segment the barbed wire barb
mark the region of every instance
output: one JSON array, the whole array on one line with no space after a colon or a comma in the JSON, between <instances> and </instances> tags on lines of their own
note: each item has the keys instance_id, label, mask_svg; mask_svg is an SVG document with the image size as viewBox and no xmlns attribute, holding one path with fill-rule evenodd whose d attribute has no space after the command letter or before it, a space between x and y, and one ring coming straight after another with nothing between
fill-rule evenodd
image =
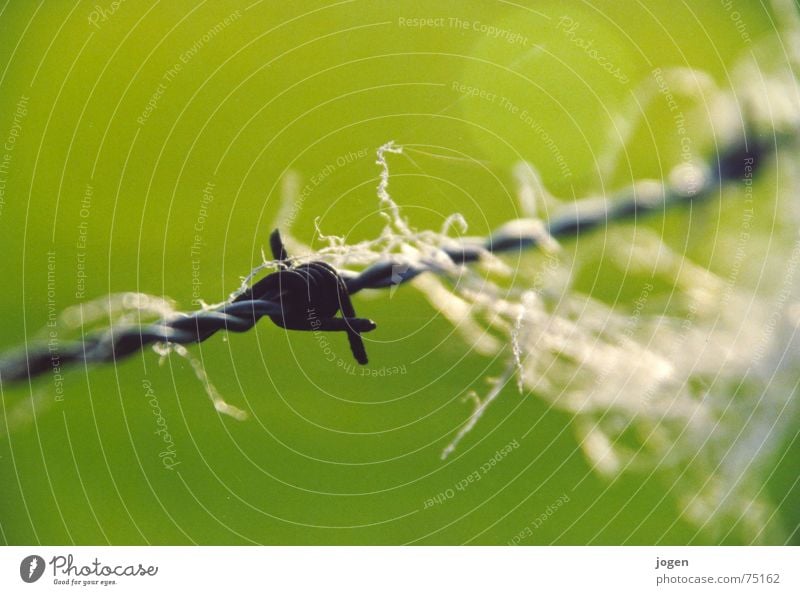
<instances>
[{"instance_id":1,"label":"barbed wire barb","mask_svg":"<svg viewBox=\"0 0 800 595\"><path fill-rule=\"evenodd\" d=\"M365 289L383 289L405 284L425 272L441 274L446 270L436 258L407 259L390 254L359 272L339 270L324 262L313 261L293 267L276 229L270 237L273 259L255 268L225 303L187 313L176 313L147 325L122 324L88 335L82 341L60 344L55 354L45 343L24 346L0 357L0 382L7 384L35 378L51 370L55 357L60 366L117 362L150 345L189 345L205 341L221 331L239 333L249 331L265 316L277 324L291 330L343 331L348 335L353 353L359 363L367 363L359 333L373 331L376 323L355 317L349 297ZM666 182L640 181L627 190L605 199L590 198L576 201L545 223L532 218L507 222L485 238L452 239L437 250L453 265L460 266L480 261L492 255L543 246L546 242L573 237L612 223L643 216L713 196L723 183L740 178L746 158L758 166L769 153L776 151L779 141L772 137L750 135L725 148L704 167L692 166ZM378 150L377 164L381 166L378 194L390 224L400 225L400 235L414 235L388 192L389 176L385 153L402 153L402 147L390 141ZM278 270L251 285L260 272L271 268ZM463 220L453 219L450 224L462 225ZM332 318L341 309L344 318Z\"/></svg>"}]
</instances>

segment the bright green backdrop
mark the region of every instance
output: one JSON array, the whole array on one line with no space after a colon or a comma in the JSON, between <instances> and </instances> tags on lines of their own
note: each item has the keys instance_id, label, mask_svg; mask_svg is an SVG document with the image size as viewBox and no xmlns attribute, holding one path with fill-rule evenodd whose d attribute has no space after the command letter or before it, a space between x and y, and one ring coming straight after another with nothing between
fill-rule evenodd
<instances>
[{"instance_id":1,"label":"bright green backdrop","mask_svg":"<svg viewBox=\"0 0 800 595\"><path fill-rule=\"evenodd\" d=\"M183 309L191 309L193 258L205 301L221 301L259 260L278 210L282 176L291 168L307 183L349 152L359 156L325 176L303 201L295 222L296 237L312 243L315 217L325 231L363 240L379 231L374 150L390 139L436 152L457 151L481 162L392 157L392 193L417 227L438 226L449 213L461 212L478 235L517 215L511 166L523 157L536 165L553 194L581 196L644 176L660 176L680 155L668 118L652 116L612 180L596 170L611 117L654 67L689 66L705 70L724 86L729 65L745 48L739 31L720 2L534 2L524 6L508 2L189 2L79 2L8 0L0 11L0 133L5 140L21 97L29 98L12 158L0 220L2 347L11 349L47 322L47 252L56 252L55 304L59 310L79 302L78 258L85 258L85 299L128 290L170 297ZM0 439L0 541L11 544L284 544L507 543L565 493L571 500L523 541L529 544L709 544L721 539L681 521L669 475L631 472L610 483L592 472L570 429L570 417L534 397L505 392L449 461L438 455L471 410L459 399L470 387L485 393L487 376L498 375L506 364L472 354L443 318L409 287L392 295L356 298L357 311L379 322L367 345L373 367L405 365L407 374L386 378L360 378L343 373L325 360L312 334L288 335L264 320L253 333L211 340L193 350L226 400L253 413L245 423L217 415L187 362L174 356L161 365L150 350L121 364L68 374L63 401L56 402L52 378L1 389L8 435ZM788 537L798 524L797 445L788 452L766 486L768 500L779 504L776 522ZM481 467L500 448L516 438L521 445L480 481L442 504L425 509L425 502ZM174 440L180 465L170 472L157 456L162 447L142 380L149 379ZM739 2L736 8L753 40L772 33L772 14L758 2ZM558 26L565 14L629 82L611 76ZM494 100L466 96L456 88L461 83L504 97L535 120L527 123ZM206 205L199 255L192 256L195 228ZM413 18L444 19L422 29L409 24ZM213 201L204 205L203 189L213 182ZM747 541L734 527L725 543ZM344 337L329 338L346 357ZM683 214L667 221L680 234ZM83 221L87 247L78 248ZM600 282L595 291L615 295Z\"/></svg>"}]
</instances>

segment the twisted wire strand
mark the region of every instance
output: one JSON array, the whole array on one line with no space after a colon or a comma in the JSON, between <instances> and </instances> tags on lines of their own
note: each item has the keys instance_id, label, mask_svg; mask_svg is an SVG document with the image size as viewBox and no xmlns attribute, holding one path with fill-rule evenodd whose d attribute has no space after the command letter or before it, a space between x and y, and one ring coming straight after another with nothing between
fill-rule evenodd
<instances>
[{"instance_id":1,"label":"twisted wire strand","mask_svg":"<svg viewBox=\"0 0 800 595\"><path fill-rule=\"evenodd\" d=\"M456 266L477 262L488 253L494 254L538 247L544 237L569 238L612 223L650 214L711 197L724 183L742 177L745 163L750 163L754 174L766 154L777 150L778 140L772 137L754 137L721 151L705 172L694 170L697 178L691 184L677 183L638 182L629 189L608 199L585 199L578 201L565 212L556 215L544 225L544 234L539 220L521 219L506 223L487 237L456 240L440 249ZM88 335L83 340L51 347L46 344L28 345L0 358L0 383L17 382L41 375L57 366L78 363L90 364L117 361L133 354L147 346L158 343L186 345L203 342L220 331L245 332L253 328L263 316L282 316L289 301L279 297L274 299L247 299L228 302L214 309L178 314L147 325L125 325ZM411 264L390 258L370 266L361 272L338 271L350 296L364 289L381 289L405 283L425 272L443 273L441 262L425 259Z\"/></svg>"},{"instance_id":2,"label":"twisted wire strand","mask_svg":"<svg viewBox=\"0 0 800 595\"><path fill-rule=\"evenodd\" d=\"M549 237L556 239L574 237L606 225L663 211L671 207L700 201L713 195L724 183L738 178L743 175L745 163L752 159L753 174L766 155L776 150L779 142L783 143L786 139L753 137L747 142L742 142L720 152L712 167L703 173L698 167L696 172L702 180L692 180L693 185L672 185L649 181L638 182L629 189L608 199L584 199L576 202L564 212L556 215L545 224L544 233L536 219L520 219L503 224L485 239L476 238L453 242L457 245L442 247L441 251L455 264L465 264L478 261L488 253L494 254L538 247L543 239ZM350 295L364 289L384 288L407 282L423 272L440 272L441 266L433 262L404 266L393 259L372 265L359 274L342 273Z\"/></svg>"}]
</instances>

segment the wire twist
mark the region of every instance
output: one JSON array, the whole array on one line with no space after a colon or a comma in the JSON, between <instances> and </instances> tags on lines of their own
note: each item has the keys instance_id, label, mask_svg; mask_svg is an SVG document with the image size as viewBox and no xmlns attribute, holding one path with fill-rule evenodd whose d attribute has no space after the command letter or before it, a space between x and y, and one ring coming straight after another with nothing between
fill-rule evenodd
<instances>
[{"instance_id":1,"label":"wire twist","mask_svg":"<svg viewBox=\"0 0 800 595\"><path fill-rule=\"evenodd\" d=\"M237 298L214 309L175 315L145 326L131 325L113 327L52 350L47 344L27 346L0 358L0 383L15 382L33 378L64 364L115 362L155 343L186 345L203 342L220 331L245 332L254 327L262 317L269 316L277 325L294 330L343 331L347 333L354 356L363 365L367 360L359 334L376 328L372 321L356 318L348 297L364 289L381 289L405 283L425 272L442 273L441 262L421 260L412 264L391 259L379 262L358 273L337 271L325 263L316 262L292 268L276 229L271 238L272 250L280 270L267 276ZM556 215L545 224L544 233L538 220L520 219L506 223L488 237L457 240L439 250L457 266L478 261L488 253L496 254L540 246L543 237L568 238L616 222L649 214L708 198L724 183L743 177L746 164L755 172L763 157L777 148L776 138L752 137L720 152L712 167L691 184L637 183L629 190L606 199L586 199L576 202L566 212ZM301 275L306 281L292 285L286 274L292 272ZM327 289L311 289L315 282ZM332 318L339 309L344 318Z\"/></svg>"}]
</instances>

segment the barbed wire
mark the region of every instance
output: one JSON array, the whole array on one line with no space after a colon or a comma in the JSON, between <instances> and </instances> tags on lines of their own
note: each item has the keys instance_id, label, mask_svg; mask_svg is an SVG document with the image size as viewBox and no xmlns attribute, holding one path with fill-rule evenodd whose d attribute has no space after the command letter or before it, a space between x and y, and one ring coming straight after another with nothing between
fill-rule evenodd
<instances>
[{"instance_id":1,"label":"barbed wire","mask_svg":"<svg viewBox=\"0 0 800 595\"><path fill-rule=\"evenodd\" d=\"M444 274L441 256L445 256L448 263L457 266L477 262L489 255L538 247L548 238L559 239L569 238L613 223L636 218L711 197L726 183L743 178L747 170L753 176L767 155L776 151L782 140L776 135L747 135L722 150L707 164L685 164L678 166L668 182L641 181L609 198L593 198L578 200L545 223L537 219L519 219L505 223L486 238L455 239L438 249L436 258L422 258L414 262L389 257L358 272L335 269L326 263L314 262L293 267L276 230L270 239L278 269L220 306L187 313L177 313L147 325L120 325L87 335L82 340L54 346L46 344L26 345L0 358L0 383L23 381L41 375L58 366L115 362L134 354L150 344L184 345L204 342L219 331L245 332L253 328L262 317L268 316L278 325L291 330L345 331L348 335L353 356L362 364L368 363L359 334L377 328L372 321L356 317L348 297L365 289L382 289L406 283L425 272ZM340 310L344 318L334 318Z\"/></svg>"}]
</instances>

